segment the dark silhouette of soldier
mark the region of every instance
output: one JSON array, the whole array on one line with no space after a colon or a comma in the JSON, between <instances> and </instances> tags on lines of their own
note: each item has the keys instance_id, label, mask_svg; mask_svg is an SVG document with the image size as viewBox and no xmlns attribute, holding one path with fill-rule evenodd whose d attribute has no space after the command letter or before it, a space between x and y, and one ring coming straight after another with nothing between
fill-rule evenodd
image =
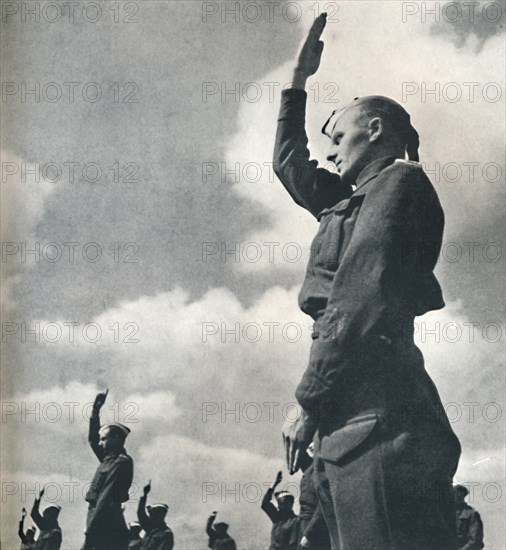
<instances>
[{"instance_id":1,"label":"dark silhouette of soldier","mask_svg":"<svg viewBox=\"0 0 506 550\"><path fill-rule=\"evenodd\" d=\"M147 497L151 489L151 484L149 483L143 488L143 495L139 500L137 513L139 522L145 532L141 547L142 550L172 550L174 545L174 536L172 531L165 522L165 518L169 507L165 504L158 504L146 506Z\"/></svg>"},{"instance_id":2,"label":"dark silhouette of soldier","mask_svg":"<svg viewBox=\"0 0 506 550\"><path fill-rule=\"evenodd\" d=\"M278 472L275 482L267 491L262 500L262 510L268 515L272 522L271 539L269 550L297 550L299 543L299 519L293 511L294 499L293 495L286 491L275 492L276 487L282 482L282 472ZM276 497L277 507L272 502L272 496Z\"/></svg>"},{"instance_id":3,"label":"dark silhouette of soldier","mask_svg":"<svg viewBox=\"0 0 506 550\"><path fill-rule=\"evenodd\" d=\"M36 550L60 550L62 542L62 532L58 522L59 513L61 509L60 506L50 505L44 509L42 515L39 511L41 499L44 493L44 487L40 492L38 498L35 499L31 512L31 516L35 524L39 528L39 533L35 547Z\"/></svg>"},{"instance_id":4,"label":"dark silhouette of soldier","mask_svg":"<svg viewBox=\"0 0 506 550\"><path fill-rule=\"evenodd\" d=\"M18 531L18 535L21 541L21 550L35 550L36 546L35 535L37 530L33 527L28 529L25 534L24 529L24 521L26 517L27 513L23 507L21 518L19 524Z\"/></svg>"},{"instance_id":5,"label":"dark silhouette of soldier","mask_svg":"<svg viewBox=\"0 0 506 550\"><path fill-rule=\"evenodd\" d=\"M290 89L283 90L274 153L274 171L296 203L308 210L319 222L299 300L300 308L314 319L313 339L308 366L294 394L303 409L298 421L285 424L283 433L289 473L298 471L304 452L315 436L315 481L334 549L454 550L456 546L455 509L451 487L461 451L435 386L424 366L424 359L413 338L415 317L444 307L441 289L433 272L442 246L444 215L436 191L418 161L419 137L405 109L398 103L381 95L358 98L331 115L321 131L331 139L327 160L335 164L335 171L323 169L310 156L305 128L306 80L318 70L323 49L321 38L326 22L326 13L316 18L298 56ZM417 486L442 493L441 499L423 499Z\"/></svg>"},{"instance_id":6,"label":"dark silhouette of soldier","mask_svg":"<svg viewBox=\"0 0 506 550\"><path fill-rule=\"evenodd\" d=\"M208 547L213 550L236 550L236 545L234 540L228 533L228 523L222 522L214 523L217 515L215 510L207 520L206 531L209 538L208 543Z\"/></svg>"},{"instance_id":7,"label":"dark silhouette of soldier","mask_svg":"<svg viewBox=\"0 0 506 550\"><path fill-rule=\"evenodd\" d=\"M457 538L459 550L481 550L484 546L483 538L484 538L483 524L479 513L465 501L466 497L469 493L468 489L462 485L455 485L454 491L456 506Z\"/></svg>"},{"instance_id":8,"label":"dark silhouette of soldier","mask_svg":"<svg viewBox=\"0 0 506 550\"><path fill-rule=\"evenodd\" d=\"M123 515L122 504L129 499L129 491L133 477L133 460L126 452L124 446L125 440L130 431L127 427L117 423L100 427L100 410L105 402L108 391L96 395L89 426L89 444L100 462L85 498L89 505L86 529L86 537L83 550L127 550L129 542L129 532Z\"/></svg>"}]
</instances>

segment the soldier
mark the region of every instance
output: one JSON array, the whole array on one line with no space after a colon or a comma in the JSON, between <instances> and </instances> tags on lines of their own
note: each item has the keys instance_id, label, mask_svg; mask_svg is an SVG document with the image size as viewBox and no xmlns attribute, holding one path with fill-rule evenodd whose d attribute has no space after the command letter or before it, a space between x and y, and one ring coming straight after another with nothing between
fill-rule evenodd
<instances>
[{"instance_id":1,"label":"soldier","mask_svg":"<svg viewBox=\"0 0 506 550\"><path fill-rule=\"evenodd\" d=\"M129 541L128 550L141 550L142 538L140 537L140 533L143 527L139 523L135 522L131 522L129 525Z\"/></svg>"},{"instance_id":2,"label":"soldier","mask_svg":"<svg viewBox=\"0 0 506 550\"><path fill-rule=\"evenodd\" d=\"M295 393L303 411L295 423L286 423L283 432L287 464L291 474L299 469L301 457L315 435L315 475L317 490L330 533L333 549L456 549L455 512L451 488L461 451L435 386L424 367L423 355L413 342L414 317L444 306L441 290L433 271L441 248L444 218L437 194L418 162L419 137L403 107L389 98L374 95L358 99L330 117L322 131L332 140L328 160L336 164L336 172L327 171L309 158L305 128L306 81L319 67L324 44L319 40L326 23L326 13L316 18L299 54L290 89L283 90L274 155L275 172L296 203L307 209L319 222L319 230L311 248L309 264L299 298L300 308L315 320L309 364ZM444 496L438 499L420 498L421 488L431 488Z\"/></svg>"},{"instance_id":3,"label":"soldier","mask_svg":"<svg viewBox=\"0 0 506 550\"><path fill-rule=\"evenodd\" d=\"M208 547L213 550L236 550L236 545L234 540L228 533L228 524L223 522L214 523L217 515L217 511L213 511L207 522L206 531L209 538Z\"/></svg>"},{"instance_id":4,"label":"soldier","mask_svg":"<svg viewBox=\"0 0 506 550\"><path fill-rule=\"evenodd\" d=\"M24 521L26 517L27 513L25 508L23 508L18 530L18 535L21 541L21 550L35 550L36 546L35 538L36 530L34 527L28 529L25 534L24 529Z\"/></svg>"},{"instance_id":5,"label":"soldier","mask_svg":"<svg viewBox=\"0 0 506 550\"><path fill-rule=\"evenodd\" d=\"M483 525L479 513L472 507L465 502L465 498L469 493L468 489L462 485L457 485L453 487L455 496L456 506L457 534L458 550L480 550L484 548L483 537Z\"/></svg>"},{"instance_id":6,"label":"soldier","mask_svg":"<svg viewBox=\"0 0 506 550\"><path fill-rule=\"evenodd\" d=\"M124 446L125 440L130 431L127 427L117 423L100 427L100 410L106 399L109 390L97 395L93 407L89 427L89 444L100 462L85 499L89 504L86 531L86 538L83 550L127 550L129 533L123 514L122 503L128 501L129 497L128 493L133 479L133 460L126 452Z\"/></svg>"},{"instance_id":7,"label":"soldier","mask_svg":"<svg viewBox=\"0 0 506 550\"><path fill-rule=\"evenodd\" d=\"M139 522L145 532L141 547L142 550L172 550L174 545L174 537L172 532L165 522L165 517L169 507L165 504L158 504L147 506L148 513L146 513L146 506L147 496L152 488L150 482L143 488L143 495L139 500L137 513Z\"/></svg>"},{"instance_id":8,"label":"soldier","mask_svg":"<svg viewBox=\"0 0 506 550\"><path fill-rule=\"evenodd\" d=\"M282 482L282 472L278 472L275 482L267 491L263 498L261 508L268 515L272 522L271 539L269 550L297 550L299 542L299 519L293 511L294 499L293 495L286 491L275 492L276 487ZM273 494L276 499L278 506L276 507L272 502Z\"/></svg>"},{"instance_id":9,"label":"soldier","mask_svg":"<svg viewBox=\"0 0 506 550\"><path fill-rule=\"evenodd\" d=\"M39 511L40 503L42 497L44 493L44 489L42 489L39 494L38 498L35 499L31 512L31 516L35 524L39 530L39 535L36 542L35 550L60 550L62 542L62 532L58 522L58 517L61 509L60 506L52 505L46 507L41 515Z\"/></svg>"}]
</instances>

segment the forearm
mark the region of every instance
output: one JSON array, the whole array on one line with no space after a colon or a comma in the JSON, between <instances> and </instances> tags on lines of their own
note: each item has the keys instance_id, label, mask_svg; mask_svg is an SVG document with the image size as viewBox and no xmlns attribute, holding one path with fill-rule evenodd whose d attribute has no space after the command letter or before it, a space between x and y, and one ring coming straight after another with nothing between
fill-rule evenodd
<instances>
[{"instance_id":1,"label":"forearm","mask_svg":"<svg viewBox=\"0 0 506 550\"><path fill-rule=\"evenodd\" d=\"M297 66L294 70L292 80L292 88L303 90L305 90L306 84L308 77L308 75L303 71L299 68Z\"/></svg>"},{"instance_id":2,"label":"forearm","mask_svg":"<svg viewBox=\"0 0 506 550\"><path fill-rule=\"evenodd\" d=\"M145 532L149 527L149 518L146 513L146 508L147 496L143 496L139 500L137 511L138 520L142 527Z\"/></svg>"}]
</instances>

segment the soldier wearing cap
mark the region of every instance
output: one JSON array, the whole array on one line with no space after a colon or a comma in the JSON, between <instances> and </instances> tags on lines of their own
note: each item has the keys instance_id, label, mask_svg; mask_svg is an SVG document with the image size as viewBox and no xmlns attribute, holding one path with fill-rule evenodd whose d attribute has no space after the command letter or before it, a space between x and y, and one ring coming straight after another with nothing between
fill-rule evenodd
<instances>
[{"instance_id":1,"label":"soldier wearing cap","mask_svg":"<svg viewBox=\"0 0 506 550\"><path fill-rule=\"evenodd\" d=\"M117 423L100 426L100 410L107 397L108 390L97 395L94 403L89 426L89 444L100 462L85 498L89 505L86 528L86 538L83 550L126 550L128 546L129 532L123 515L122 504L129 500L129 491L133 478L133 460L125 451L124 444L126 438L130 431L127 427Z\"/></svg>"},{"instance_id":2,"label":"soldier wearing cap","mask_svg":"<svg viewBox=\"0 0 506 550\"><path fill-rule=\"evenodd\" d=\"M480 550L484 547L483 536L484 538L483 524L479 513L474 508L467 504L465 500L469 492L465 486L458 484L453 487L455 497L456 507L457 536L458 550Z\"/></svg>"},{"instance_id":3,"label":"soldier wearing cap","mask_svg":"<svg viewBox=\"0 0 506 550\"><path fill-rule=\"evenodd\" d=\"M140 523L134 522L130 522L129 525L129 541L128 550L141 550L142 540L140 536L141 530L142 532L142 527Z\"/></svg>"},{"instance_id":4,"label":"soldier wearing cap","mask_svg":"<svg viewBox=\"0 0 506 550\"><path fill-rule=\"evenodd\" d=\"M39 533L35 547L36 550L60 550L62 542L62 532L58 522L58 518L62 507L55 505L51 505L46 507L41 515L39 511L41 499L44 493L44 489L42 489L39 494L38 498L35 499L31 512L31 516L35 524L39 528Z\"/></svg>"},{"instance_id":5,"label":"soldier wearing cap","mask_svg":"<svg viewBox=\"0 0 506 550\"><path fill-rule=\"evenodd\" d=\"M262 500L262 509L269 517L272 523L270 550L297 550L299 543L299 519L293 511L294 499L293 495L286 491L275 492L276 488L282 481L282 472L278 472L275 482L267 491ZM276 507L272 502L273 495L278 503Z\"/></svg>"},{"instance_id":6,"label":"soldier wearing cap","mask_svg":"<svg viewBox=\"0 0 506 550\"><path fill-rule=\"evenodd\" d=\"M28 529L25 534L24 529L24 520L27 514L25 508L23 508L21 518L19 524L18 531L18 535L21 541L21 550L35 550L36 546L35 535L37 530L33 527Z\"/></svg>"},{"instance_id":7,"label":"soldier wearing cap","mask_svg":"<svg viewBox=\"0 0 506 550\"><path fill-rule=\"evenodd\" d=\"M456 549L455 512L451 488L461 451L435 386L424 367L423 355L413 342L414 318L444 306L441 289L433 272L442 243L444 216L436 192L418 162L419 137L403 107L389 98L374 95L357 99L330 118L322 130L332 140L328 159L336 165L335 173L319 167L317 161L310 160L305 129L306 81L319 67L324 44L319 40L326 23L326 14L317 17L300 51L291 88L283 91L274 152L274 171L297 204L308 210L319 223L299 301L300 308L315 320L309 363L295 394L303 410L297 422L286 423L283 432L287 464L291 474L298 470L303 453L316 435L314 464L316 488L330 533L333 549ZM430 489L443 497L436 499L420 498Z\"/></svg>"},{"instance_id":8,"label":"soldier wearing cap","mask_svg":"<svg viewBox=\"0 0 506 550\"><path fill-rule=\"evenodd\" d=\"M139 522L145 532L141 547L142 550L172 550L174 545L174 536L172 531L165 522L165 518L169 507L165 504L157 504L146 506L147 497L151 489L151 484L149 483L143 488L143 495L139 500L137 513Z\"/></svg>"},{"instance_id":9,"label":"soldier wearing cap","mask_svg":"<svg viewBox=\"0 0 506 550\"><path fill-rule=\"evenodd\" d=\"M208 543L208 547L213 550L236 550L236 545L234 540L228 533L228 523L222 522L214 523L217 515L215 510L207 520L206 531L209 538Z\"/></svg>"}]
</instances>

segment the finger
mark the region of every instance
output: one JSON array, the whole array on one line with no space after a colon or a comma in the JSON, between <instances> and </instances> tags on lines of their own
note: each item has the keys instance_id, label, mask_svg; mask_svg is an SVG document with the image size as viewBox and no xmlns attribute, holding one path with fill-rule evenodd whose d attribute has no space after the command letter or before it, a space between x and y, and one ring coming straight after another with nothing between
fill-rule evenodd
<instances>
[{"instance_id":1,"label":"finger","mask_svg":"<svg viewBox=\"0 0 506 550\"><path fill-rule=\"evenodd\" d=\"M300 450L301 449L297 448L294 459L293 470L292 474L296 472L299 468Z\"/></svg>"},{"instance_id":2,"label":"finger","mask_svg":"<svg viewBox=\"0 0 506 550\"><path fill-rule=\"evenodd\" d=\"M290 440L288 437L284 437L285 458L285 463L286 461L287 468L289 468L289 456Z\"/></svg>"},{"instance_id":3,"label":"finger","mask_svg":"<svg viewBox=\"0 0 506 550\"><path fill-rule=\"evenodd\" d=\"M326 18L327 14L322 12L315 20L312 25L308 34L308 38L310 38L313 40L318 40L322 34L324 29L326 25Z\"/></svg>"},{"instance_id":4,"label":"finger","mask_svg":"<svg viewBox=\"0 0 506 550\"><path fill-rule=\"evenodd\" d=\"M104 398L106 398L108 394L109 391L108 387L104 393Z\"/></svg>"},{"instance_id":5,"label":"finger","mask_svg":"<svg viewBox=\"0 0 506 550\"><path fill-rule=\"evenodd\" d=\"M290 473L293 474L293 469L295 456L298 446L296 442L297 441L292 441L290 446L289 461L289 466L288 468Z\"/></svg>"}]
</instances>

